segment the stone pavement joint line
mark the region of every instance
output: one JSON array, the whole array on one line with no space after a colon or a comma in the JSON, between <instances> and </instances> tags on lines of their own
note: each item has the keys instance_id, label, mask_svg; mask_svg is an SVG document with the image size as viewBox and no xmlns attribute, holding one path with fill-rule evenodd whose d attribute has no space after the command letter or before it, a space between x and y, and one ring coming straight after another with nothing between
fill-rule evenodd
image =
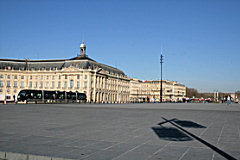
<instances>
[{"instance_id":1,"label":"stone pavement joint line","mask_svg":"<svg viewBox=\"0 0 240 160\"><path fill-rule=\"evenodd\" d=\"M182 160L182 159L191 148L189 147L182 155L178 160Z\"/></svg>"},{"instance_id":2,"label":"stone pavement joint line","mask_svg":"<svg viewBox=\"0 0 240 160\"><path fill-rule=\"evenodd\" d=\"M113 160L125 155L130 152L140 147L141 146L142 146L148 142L149 141L145 142L131 149L126 152L125 152L117 157L113 158Z\"/></svg>"},{"instance_id":3,"label":"stone pavement joint line","mask_svg":"<svg viewBox=\"0 0 240 160\"><path fill-rule=\"evenodd\" d=\"M218 145L220 141L224 128L226 124L227 118L227 116L225 116L224 121L224 123L221 129L221 131L218 138L216 146L217 145ZM212 160L215 158L215 152L212 157Z\"/></svg>"}]
</instances>

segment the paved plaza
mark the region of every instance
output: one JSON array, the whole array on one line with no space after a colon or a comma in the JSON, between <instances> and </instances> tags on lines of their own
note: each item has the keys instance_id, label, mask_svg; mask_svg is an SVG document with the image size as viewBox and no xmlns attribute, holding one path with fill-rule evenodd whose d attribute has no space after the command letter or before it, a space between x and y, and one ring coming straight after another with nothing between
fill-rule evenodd
<instances>
[{"instance_id":1,"label":"paved plaza","mask_svg":"<svg viewBox=\"0 0 240 160\"><path fill-rule=\"evenodd\" d=\"M143 103L141 104L26 104L17 104L0 105L0 159L11 159L22 160L26 159L30 160L45 159L59 160L64 159L103 160L211 160L234 159L240 159L240 104L233 104L229 106L225 104L175 104Z\"/></svg>"}]
</instances>

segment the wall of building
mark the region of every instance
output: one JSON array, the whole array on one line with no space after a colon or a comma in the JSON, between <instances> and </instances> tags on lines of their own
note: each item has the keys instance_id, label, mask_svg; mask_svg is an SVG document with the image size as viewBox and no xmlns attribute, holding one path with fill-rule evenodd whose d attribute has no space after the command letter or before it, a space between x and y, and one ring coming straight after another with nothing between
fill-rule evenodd
<instances>
[{"instance_id":1,"label":"wall of building","mask_svg":"<svg viewBox=\"0 0 240 160\"><path fill-rule=\"evenodd\" d=\"M132 79L130 82L130 101L133 102L141 102L146 101L155 102L159 102L160 100L160 85L161 81L141 81L136 79ZM171 81L163 80L162 87L163 87L162 90L163 96L162 94L163 101L174 101L174 102L178 101L182 101L182 99L186 97L186 88L185 86L174 81Z\"/></svg>"},{"instance_id":2,"label":"wall of building","mask_svg":"<svg viewBox=\"0 0 240 160\"><path fill-rule=\"evenodd\" d=\"M35 71L27 70L0 69L0 101L14 101L14 96L16 100L18 94L20 90L28 89L41 90L68 91L83 93L86 93L87 97L87 102L108 103L125 103L129 102L129 79L125 77L121 77L118 75L112 75L108 73L103 70L97 74L97 70L87 69L83 69L70 67L68 68L64 68L60 70L33 70Z\"/></svg>"},{"instance_id":3,"label":"wall of building","mask_svg":"<svg viewBox=\"0 0 240 160\"><path fill-rule=\"evenodd\" d=\"M14 101L14 96L16 100L18 94L20 90L28 89L41 90L68 91L83 93L86 93L87 97L87 102L106 103L118 103L139 102L148 101L152 102L159 101L160 97L160 81L141 81L134 79L130 81L128 78L113 74L110 74L103 70L99 72L95 69L84 69L72 67L64 68L60 70L34 70L36 71L24 70L2 69L0 71L0 101ZM173 81L163 81L163 101L175 101L182 100L186 95L186 87Z\"/></svg>"},{"instance_id":4,"label":"wall of building","mask_svg":"<svg viewBox=\"0 0 240 160\"><path fill-rule=\"evenodd\" d=\"M27 60L29 59L22 60L0 59L0 101L15 101L19 92L26 89L60 91L85 93L87 97L87 102L104 103L123 103L134 102L151 101L149 102L159 101L160 97L160 81L140 81L136 79L131 80L120 70L116 68L98 63L90 58L86 54L86 46L83 42L80 46L80 55L71 59L55 60ZM180 100L186 96L186 87L173 81L165 81L163 83L163 100L170 100L175 101Z\"/></svg>"}]
</instances>

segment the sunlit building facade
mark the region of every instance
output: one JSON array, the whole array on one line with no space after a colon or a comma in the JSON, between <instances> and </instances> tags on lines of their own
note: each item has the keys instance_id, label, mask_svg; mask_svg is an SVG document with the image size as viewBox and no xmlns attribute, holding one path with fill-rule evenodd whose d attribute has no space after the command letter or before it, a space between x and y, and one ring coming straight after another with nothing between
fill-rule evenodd
<instances>
[{"instance_id":1,"label":"sunlit building facade","mask_svg":"<svg viewBox=\"0 0 240 160\"><path fill-rule=\"evenodd\" d=\"M15 101L20 90L28 89L39 90L47 90L73 92L85 93L87 97L87 102L106 103L125 103L129 102L129 97L130 93L129 88L130 80L124 73L124 72L116 68L106 65L97 62L86 55L86 46L83 42L80 46L80 54L76 57L70 59L52 60L32 60L24 59L26 60L10 59L0 59L0 101Z\"/></svg>"},{"instance_id":2,"label":"sunlit building facade","mask_svg":"<svg viewBox=\"0 0 240 160\"><path fill-rule=\"evenodd\" d=\"M133 102L159 102L160 100L160 80L152 81L143 81L136 79L131 79L130 84L130 101ZM170 101L175 102L182 101L182 99L186 97L186 86L185 86L174 81L163 80L162 84L163 88L163 101Z\"/></svg>"},{"instance_id":3,"label":"sunlit building facade","mask_svg":"<svg viewBox=\"0 0 240 160\"><path fill-rule=\"evenodd\" d=\"M100 103L118 103L141 102L159 102L160 96L160 81L141 81L137 79L131 79L126 76L124 72L116 68L103 64L97 62L86 55L86 46L83 42L80 46L80 54L76 57L69 59L47 60L30 60L26 59L22 60L16 59L0 59L0 101L4 102L11 101L16 101L18 93L22 90L37 90L66 92L85 93L87 97L87 102ZM163 101L181 101L186 95L186 88L185 86L174 81L163 80Z\"/></svg>"}]
</instances>

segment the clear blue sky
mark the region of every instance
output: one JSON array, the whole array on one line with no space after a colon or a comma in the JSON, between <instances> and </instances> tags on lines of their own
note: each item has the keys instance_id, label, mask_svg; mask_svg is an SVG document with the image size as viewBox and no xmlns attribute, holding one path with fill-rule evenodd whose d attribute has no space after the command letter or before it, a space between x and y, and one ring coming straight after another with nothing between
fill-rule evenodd
<instances>
[{"instance_id":1,"label":"clear blue sky","mask_svg":"<svg viewBox=\"0 0 240 160\"><path fill-rule=\"evenodd\" d=\"M79 52L79 46L83 38L86 43L88 56L99 62L116 67L124 71L129 77L147 80L153 80L160 79L160 65L159 61L161 49L163 45L164 62L163 69L163 79L173 80L186 85L188 87L196 88L201 92L213 92L214 89L218 89L223 92L234 92L240 89L240 0L63 0L0 0L0 58L37 59L53 59L70 58L76 56Z\"/></svg>"}]
</instances>

